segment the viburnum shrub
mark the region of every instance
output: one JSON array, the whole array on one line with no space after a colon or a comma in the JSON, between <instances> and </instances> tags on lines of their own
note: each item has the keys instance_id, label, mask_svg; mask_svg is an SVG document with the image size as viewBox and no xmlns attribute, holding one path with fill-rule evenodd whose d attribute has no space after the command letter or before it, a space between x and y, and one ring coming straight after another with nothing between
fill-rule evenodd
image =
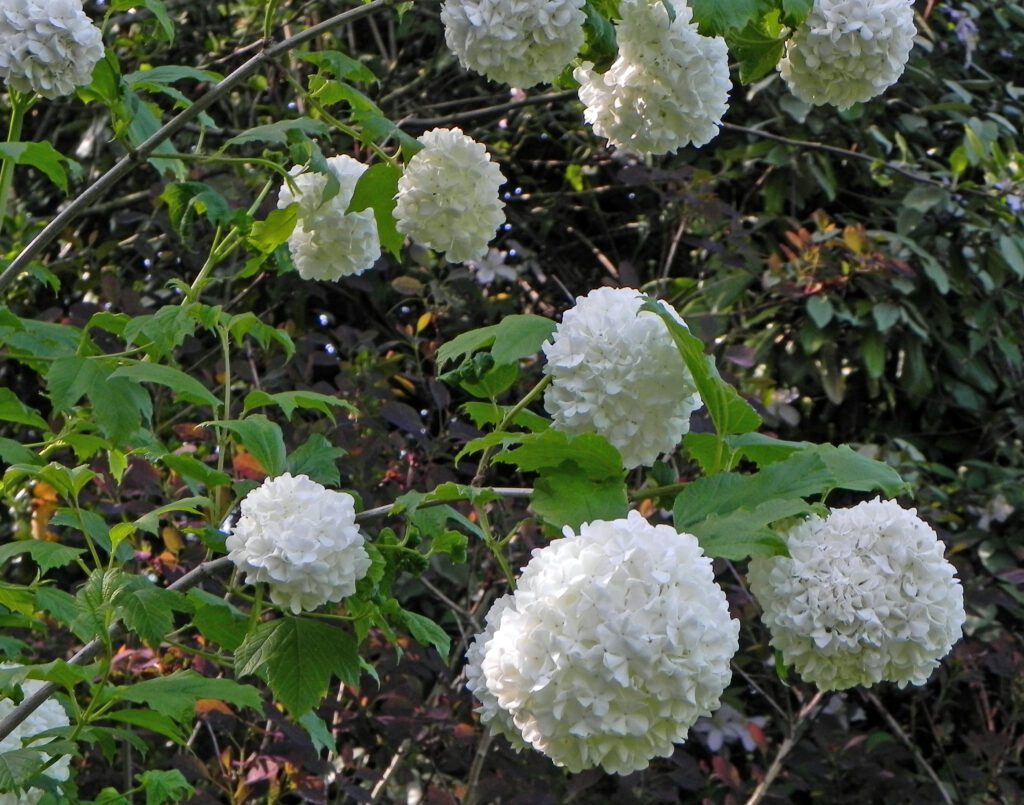
<instances>
[{"instance_id":1,"label":"viburnum shrub","mask_svg":"<svg viewBox=\"0 0 1024 805\"><path fill-rule=\"evenodd\" d=\"M266 47L226 77L191 65L155 65L123 75L108 17L100 34L76 0L0 0L0 63L11 121L0 180L0 223L4 221L15 171L33 165L64 189L92 182L28 243L10 243L0 288L13 295L0 314L3 361L40 381L46 396L31 401L15 387L0 389L0 419L11 426L0 440L4 495L13 502L28 489L52 490L52 511L44 531L0 545L0 558L33 571L0 589L8 663L0 668L0 794L24 801L76 801L74 755L126 741L145 753L144 735L188 747L199 703L213 699L261 718L270 701L317 741L329 733L317 710L338 682L356 690L374 674L370 637L405 648L415 641L464 671L485 726L575 772L594 767L625 775L671 753L697 719L714 712L730 682L733 655L747 650L712 560L750 561L749 579L779 659L825 691L886 680L921 685L959 637L965 617L961 586L929 526L891 499L829 510L834 490L894 497L909 491L895 470L846 446L783 441L762 433L757 409L721 376L706 347L654 288L598 288L577 299L560 320L525 313L458 335L427 357L479 430L454 460L473 478L408 492L385 507L367 509L341 484L340 450L321 434L291 445L282 426L298 410L330 420L360 415L344 398L302 390L238 394L240 363L271 354L280 365L294 356L294 335L236 307L229 283L295 270L304 280L341 282L402 255L406 240L453 263L482 259L504 219L499 153L452 125L413 138L353 84L375 80L367 65L339 50L313 50L309 34L276 40L275 4L267 4ZM844 107L885 90L902 72L913 32L908 1L876 0L759 3L756 14L673 0L478 2L447 0L440 11L448 43L463 66L524 87L552 79L579 91L583 118L614 150L650 156L712 141L727 111L732 60L748 85L778 68L797 96ZM12 293L30 275L52 277L42 261L76 215L146 161L169 179L156 201L183 235L201 218L215 233L199 269L172 282L173 301L141 316L109 306L80 326L39 321ZM465 565L471 541L486 549L484 563L499 570L479 632L454 651L448 623L404 607L401 588L439 559ZM78 88L64 103L106 110L127 155L95 180L48 143L19 141L27 110ZM211 142L213 102L289 53L311 69L300 94L307 114L258 125ZM168 585L145 569L145 546L183 532L206 558ZM113 803L144 789L148 803L184 800L193 788L178 769L148 769L102 800ZM263 190L243 198L187 176L188 162L246 166ZM176 671L144 679L126 677L118 652L138 644L177 651ZM142 513L122 495L125 474L141 463L177 494ZM495 530L522 498L548 541L518 568L514 543L523 523ZM42 656L28 638L42 623L70 631L81 648L72 657ZM372 14L406 14L409 4L374 1L322 21L316 32L333 32ZM165 94L177 105L164 127L140 93ZM177 426L186 418L212 433L210 444L192 443ZM167 7L151 0L140 3L174 34ZM217 367L215 386L191 368L195 359ZM704 408L712 429L692 433L691 414ZM501 486L501 464L514 468L522 486ZM508 396L522 376L536 381L518 400ZM206 84L193 97L175 84L186 78ZM684 460L693 468L683 480L670 462ZM189 342L213 346L209 352L184 351Z\"/></svg>"}]
</instances>

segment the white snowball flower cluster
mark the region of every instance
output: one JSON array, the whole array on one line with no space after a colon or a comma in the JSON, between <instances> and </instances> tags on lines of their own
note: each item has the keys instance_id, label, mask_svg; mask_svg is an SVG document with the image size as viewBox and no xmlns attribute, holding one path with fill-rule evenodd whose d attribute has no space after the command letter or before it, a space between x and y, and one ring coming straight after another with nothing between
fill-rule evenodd
<instances>
[{"instance_id":1,"label":"white snowball flower cluster","mask_svg":"<svg viewBox=\"0 0 1024 805\"><path fill-rule=\"evenodd\" d=\"M76 87L90 84L93 70L104 54L101 32L84 12L81 0L1 0L0 5L0 75L10 87L24 93L35 92L49 99L72 94Z\"/></svg>"},{"instance_id":2,"label":"white snowball flower cluster","mask_svg":"<svg viewBox=\"0 0 1024 805\"><path fill-rule=\"evenodd\" d=\"M377 225L371 209L350 213L345 213L352 200L356 184L368 167L345 154L327 160L328 167L340 184L340 192L324 201L324 194L329 178L321 173L305 172L301 166L294 166L290 172L298 192L285 183L279 193L278 206L281 210L295 202L299 204L298 222L288 242L293 263L302 278L312 280L337 280L343 277L357 275L371 268L381 255Z\"/></svg>"},{"instance_id":3,"label":"white snowball flower cluster","mask_svg":"<svg viewBox=\"0 0 1024 805\"><path fill-rule=\"evenodd\" d=\"M752 559L748 576L751 588L763 608L763 619L773 635L771 643L804 679L824 690L838 690L885 681L921 685L960 637L965 618L962 587L933 530L911 510L902 509L896 502L876 499L848 509L834 509L826 519L812 517L789 532L786 538L791 556Z\"/></svg>"},{"instance_id":4,"label":"white snowball flower cluster","mask_svg":"<svg viewBox=\"0 0 1024 805\"><path fill-rule=\"evenodd\" d=\"M46 700L6 737L0 740L0 754L22 749L24 740L33 738L48 730L70 726L70 721L62 706L52 698ZM8 792L0 794L0 805L35 805L42 797L44 792L38 788L31 788L26 791L19 793ZM45 776L59 783L68 779L70 772L70 756L64 755L46 769ZM25 696L33 695L45 684L37 680L25 680L20 686ZM14 710L15 704L7 698L0 701L0 719L7 717ZM31 745L39 746L52 739L44 739ZM43 753L40 757L45 760L49 757ZM5 664L4 668L11 668L10 664Z\"/></svg>"},{"instance_id":5,"label":"white snowball flower cluster","mask_svg":"<svg viewBox=\"0 0 1024 805\"><path fill-rule=\"evenodd\" d=\"M552 81L575 56L584 41L584 0L446 0L441 11L447 45L464 67L485 75L492 80L523 88Z\"/></svg>"},{"instance_id":6,"label":"white snowball flower cluster","mask_svg":"<svg viewBox=\"0 0 1024 805\"><path fill-rule=\"evenodd\" d=\"M445 253L449 262L462 262L484 258L489 242L505 219L498 191L505 179L497 165L492 161L485 147L464 134L460 129L435 128L418 137L424 147L411 158L399 182L395 212L398 231L425 246Z\"/></svg>"},{"instance_id":7,"label":"white snowball flower cluster","mask_svg":"<svg viewBox=\"0 0 1024 805\"><path fill-rule=\"evenodd\" d=\"M913 0L816 0L811 13L787 45L786 56L778 63L778 70L794 95L808 103L818 105L831 104L842 110L880 95L900 78L909 59L915 33Z\"/></svg>"},{"instance_id":8,"label":"white snowball flower cluster","mask_svg":"<svg viewBox=\"0 0 1024 805\"><path fill-rule=\"evenodd\" d=\"M601 435L619 450L626 468L652 464L660 454L674 450L689 427L690 414L704 404L665 324L656 314L640 311L644 298L634 289L599 288L576 300L576 305L564 314L551 342L542 347L547 360L543 371L553 379L545 392L544 405L557 430L573 436L593 431ZM661 303L677 320L682 321L671 307Z\"/></svg>"},{"instance_id":9,"label":"white snowball flower cluster","mask_svg":"<svg viewBox=\"0 0 1024 805\"><path fill-rule=\"evenodd\" d=\"M695 538L664 525L652 526L635 511L625 519L584 524L577 535L567 528L565 537L535 551L514 592L498 600L487 615L485 631L476 637L467 654L467 685L481 703L481 720L507 736L518 749L527 743L573 773L598 765L610 773L626 774L646 767L652 758L669 756L697 719L714 711L731 678L730 661L738 646L739 623L730 617L726 597L713 578L711 560L704 555Z\"/></svg>"},{"instance_id":10,"label":"white snowball flower cluster","mask_svg":"<svg viewBox=\"0 0 1024 805\"><path fill-rule=\"evenodd\" d=\"M610 144L630 153L666 154L692 143L698 147L706 144L718 134L721 121L728 107L728 95L731 88L725 39L700 36L692 19L692 10L684 0L623 0L619 8L623 18L615 24L620 55L605 74L595 73L591 62L585 62L573 73L580 84L579 96L585 107L585 120L592 125L595 133L608 139ZM674 10L674 19L670 18L668 6Z\"/></svg>"},{"instance_id":11,"label":"white snowball flower cluster","mask_svg":"<svg viewBox=\"0 0 1024 805\"><path fill-rule=\"evenodd\" d=\"M268 582L271 600L295 613L316 608L328 602L337 602L353 594L358 581L366 575L371 563L355 520L354 499L350 494L328 490L304 475L292 476L288 473L263 483L241 502L241 516L227 539L228 556L246 576L246 583Z\"/></svg>"}]
</instances>

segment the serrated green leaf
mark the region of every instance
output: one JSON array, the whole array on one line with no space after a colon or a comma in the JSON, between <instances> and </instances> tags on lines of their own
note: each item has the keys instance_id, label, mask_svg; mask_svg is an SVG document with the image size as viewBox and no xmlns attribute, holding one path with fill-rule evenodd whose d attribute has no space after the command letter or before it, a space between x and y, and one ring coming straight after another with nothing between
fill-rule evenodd
<instances>
[{"instance_id":1,"label":"serrated green leaf","mask_svg":"<svg viewBox=\"0 0 1024 805\"><path fill-rule=\"evenodd\" d=\"M349 685L358 685L360 667L357 646L353 637L337 628L309 619L288 616L262 625L248 635L235 652L236 672L241 676L256 674L265 679L274 695L293 716L301 716L319 704L327 692L332 676L336 676Z\"/></svg>"},{"instance_id":2,"label":"serrated green leaf","mask_svg":"<svg viewBox=\"0 0 1024 805\"><path fill-rule=\"evenodd\" d=\"M438 349L436 360L439 372L449 363L472 354L488 346L496 365L510 364L537 353L553 333L557 325L550 319L530 314L514 314L505 317L499 324L477 329L460 335Z\"/></svg>"},{"instance_id":3,"label":"serrated green leaf","mask_svg":"<svg viewBox=\"0 0 1024 805\"><path fill-rule=\"evenodd\" d=\"M337 461L346 455L346 451L333 445L322 434L313 434L304 444L287 456L286 463L289 472L294 476L305 475L314 481L328 487L338 486L340 482L340 473L337 466Z\"/></svg>"},{"instance_id":4,"label":"serrated green leaf","mask_svg":"<svg viewBox=\"0 0 1024 805\"><path fill-rule=\"evenodd\" d=\"M186 338L194 334L197 324L193 306L187 304L166 306L152 314L132 317L124 329L123 336L127 343L142 348L152 360L159 361L183 343Z\"/></svg>"},{"instance_id":5,"label":"serrated green leaf","mask_svg":"<svg viewBox=\"0 0 1024 805\"><path fill-rule=\"evenodd\" d=\"M698 23L700 34L707 36L718 35L730 30L738 30L759 19L770 7L768 0L691 0L690 5L693 11L693 18Z\"/></svg>"},{"instance_id":6,"label":"serrated green leaf","mask_svg":"<svg viewBox=\"0 0 1024 805\"><path fill-rule=\"evenodd\" d=\"M379 163L369 167L359 178L347 211L351 213L372 209L377 226L378 236L381 246L397 258L400 254L405 239L398 231L394 212L399 179L402 175L401 168L385 163Z\"/></svg>"},{"instance_id":7,"label":"serrated green leaf","mask_svg":"<svg viewBox=\"0 0 1024 805\"><path fill-rule=\"evenodd\" d=\"M533 472L547 468L555 468L568 461L579 467L587 478L594 480L613 478L621 479L625 472L622 459L617 449L601 436L594 434L583 434L573 437L552 428L535 434L523 434L516 446L496 454L493 460L500 463L511 463L523 472Z\"/></svg>"},{"instance_id":8,"label":"serrated green leaf","mask_svg":"<svg viewBox=\"0 0 1024 805\"><path fill-rule=\"evenodd\" d=\"M243 413L247 413L253 409L273 405L279 406L289 420L297 408L316 410L328 416L333 423L335 419L334 408L341 408L353 414L358 414L358 409L347 401L335 396L311 391L288 391L271 394L260 390L254 390L247 395L244 402Z\"/></svg>"},{"instance_id":9,"label":"serrated green leaf","mask_svg":"<svg viewBox=\"0 0 1024 805\"><path fill-rule=\"evenodd\" d=\"M179 592L158 587L148 582L144 585L140 585L133 589L126 590L116 598L115 609L128 629L136 634L151 646L156 647L172 631L174 620L174 611L191 612L193 608L189 600Z\"/></svg>"},{"instance_id":10,"label":"serrated green leaf","mask_svg":"<svg viewBox=\"0 0 1024 805\"><path fill-rule=\"evenodd\" d=\"M208 423L225 428L234 433L242 445L253 455L270 477L275 477L284 473L287 469L286 452L282 431L279 426L262 415L252 415L243 420L218 420Z\"/></svg>"},{"instance_id":11,"label":"serrated green leaf","mask_svg":"<svg viewBox=\"0 0 1024 805\"><path fill-rule=\"evenodd\" d=\"M216 699L237 707L248 708L262 712L262 701L258 689L229 679L204 677L192 670L185 670L168 675L113 689L109 695L116 701L128 701L146 705L151 709L163 714L181 724L191 725L194 720L194 706L201 699Z\"/></svg>"},{"instance_id":12,"label":"serrated green leaf","mask_svg":"<svg viewBox=\"0 0 1024 805\"><path fill-rule=\"evenodd\" d=\"M26 405L12 390L5 388L0 388L0 419L37 428L41 430L49 430L49 426L36 410Z\"/></svg>"},{"instance_id":13,"label":"serrated green leaf","mask_svg":"<svg viewBox=\"0 0 1024 805\"><path fill-rule=\"evenodd\" d=\"M198 381L181 370L169 366L140 361L117 369L110 375L110 379L127 378L137 382L153 383L169 388L183 401L209 406L215 412L219 410L221 402L215 395Z\"/></svg>"},{"instance_id":14,"label":"serrated green leaf","mask_svg":"<svg viewBox=\"0 0 1024 805\"><path fill-rule=\"evenodd\" d=\"M331 73L335 78L352 80L370 83L377 81L376 75L363 63L337 50L297 53L298 58Z\"/></svg>"},{"instance_id":15,"label":"serrated green leaf","mask_svg":"<svg viewBox=\"0 0 1024 805\"><path fill-rule=\"evenodd\" d=\"M280 246L288 241L293 233L298 222L299 208L298 203L293 203L282 209L272 210L263 221L254 221L249 234L249 242L264 255L270 255Z\"/></svg>"},{"instance_id":16,"label":"serrated green leaf","mask_svg":"<svg viewBox=\"0 0 1024 805\"><path fill-rule=\"evenodd\" d=\"M201 484L209 489L230 484L232 479L227 473L221 472L188 454L165 454L159 458L160 462L189 482Z\"/></svg>"},{"instance_id":17,"label":"serrated green leaf","mask_svg":"<svg viewBox=\"0 0 1024 805\"><path fill-rule=\"evenodd\" d=\"M159 534L159 520L167 514L183 512L197 516L202 514L201 509L211 505L210 499L204 496L192 496L177 500L161 506L136 519L133 523L135 528L155 535Z\"/></svg>"},{"instance_id":18,"label":"serrated green leaf","mask_svg":"<svg viewBox=\"0 0 1024 805\"><path fill-rule=\"evenodd\" d=\"M192 622L205 638L217 643L230 651L234 651L244 640L248 627L248 617L230 603L219 597L198 589L189 590L188 597L192 602L195 609Z\"/></svg>"},{"instance_id":19,"label":"serrated green leaf","mask_svg":"<svg viewBox=\"0 0 1024 805\"><path fill-rule=\"evenodd\" d=\"M178 769L170 770L150 770L136 776L136 780L141 784L146 795L146 805L164 805L171 802L178 803L183 802L191 797L197 792Z\"/></svg>"},{"instance_id":20,"label":"serrated green leaf","mask_svg":"<svg viewBox=\"0 0 1024 805\"><path fill-rule=\"evenodd\" d=\"M430 619L422 615L402 609L398 613L397 617L405 626L416 641L425 646L433 646L441 656L443 660L447 660L450 649L451 641L449 636L440 626Z\"/></svg>"},{"instance_id":21,"label":"serrated green leaf","mask_svg":"<svg viewBox=\"0 0 1024 805\"><path fill-rule=\"evenodd\" d=\"M83 554L84 550L63 545L57 543L38 540L22 540L0 546L0 564L4 563L16 556L27 553L39 567L41 574L53 569L66 566Z\"/></svg>"},{"instance_id":22,"label":"serrated green leaf","mask_svg":"<svg viewBox=\"0 0 1024 805\"><path fill-rule=\"evenodd\" d=\"M583 523L595 520L612 520L625 517L628 511L628 498L624 480L612 478L594 480L576 464L567 461L558 467L544 468L534 483L530 506L552 529L558 530L565 526L576 529Z\"/></svg>"},{"instance_id":23,"label":"serrated green leaf","mask_svg":"<svg viewBox=\"0 0 1024 805\"><path fill-rule=\"evenodd\" d=\"M127 724L154 732L167 738L180 745L185 745L188 735L176 722L165 715L153 710L122 709L107 712L103 717L104 719Z\"/></svg>"},{"instance_id":24,"label":"serrated green leaf","mask_svg":"<svg viewBox=\"0 0 1024 805\"><path fill-rule=\"evenodd\" d=\"M17 164L30 166L39 170L65 193L68 189L67 171L64 166L69 161L48 142L0 142L0 156Z\"/></svg>"},{"instance_id":25,"label":"serrated green leaf","mask_svg":"<svg viewBox=\"0 0 1024 805\"><path fill-rule=\"evenodd\" d=\"M657 314L667 326L690 373L719 435L724 436L756 431L762 423L761 417L746 401L742 399L734 388L722 379L712 357L705 353L703 343L658 303L646 301L640 310Z\"/></svg>"},{"instance_id":26,"label":"serrated green leaf","mask_svg":"<svg viewBox=\"0 0 1024 805\"><path fill-rule=\"evenodd\" d=\"M306 117L293 118L250 128L226 141L223 148L255 142L267 143L277 145L286 145L289 141L289 135L293 133L299 133L310 136L326 136L330 130L328 125L323 122Z\"/></svg>"},{"instance_id":27,"label":"serrated green leaf","mask_svg":"<svg viewBox=\"0 0 1024 805\"><path fill-rule=\"evenodd\" d=\"M772 523L809 513L813 507L801 498L773 499L750 507L743 507L721 515L713 514L700 523L689 527L689 531L696 536L703 550L708 556L738 561L752 557L764 557L789 555L784 538L767 527Z\"/></svg>"}]
</instances>

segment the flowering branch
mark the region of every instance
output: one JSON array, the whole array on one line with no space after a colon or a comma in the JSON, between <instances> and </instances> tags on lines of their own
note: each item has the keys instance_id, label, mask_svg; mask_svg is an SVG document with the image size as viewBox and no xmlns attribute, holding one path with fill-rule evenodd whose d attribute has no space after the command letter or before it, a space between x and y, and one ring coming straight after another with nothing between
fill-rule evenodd
<instances>
[{"instance_id":1,"label":"flowering branch","mask_svg":"<svg viewBox=\"0 0 1024 805\"><path fill-rule=\"evenodd\" d=\"M29 243L0 275L0 291L4 290L70 223L114 187L137 166L141 164L160 146L263 66L321 34L369 15L384 7L389 0L374 0L369 3L341 13L275 44L266 43L264 48L223 79L199 99L170 120L138 147L123 157L63 210Z\"/></svg>"},{"instance_id":2,"label":"flowering branch","mask_svg":"<svg viewBox=\"0 0 1024 805\"><path fill-rule=\"evenodd\" d=\"M35 692L27 696L7 716L0 720L0 742L58 690L58 684L47 682ZM232 563L228 557L222 557L199 564L168 587L170 591L185 592ZM86 665L100 653L107 641L118 639L123 633L125 627L118 621L111 626L105 639L97 638L87 644L68 660L68 664L76 666ZM359 522L390 515L395 508L394 503L358 512L354 519ZM490 490L503 497L514 498L528 498L533 490L528 488L515 488L495 487ZM425 502L422 507L446 504L452 500Z\"/></svg>"}]
</instances>

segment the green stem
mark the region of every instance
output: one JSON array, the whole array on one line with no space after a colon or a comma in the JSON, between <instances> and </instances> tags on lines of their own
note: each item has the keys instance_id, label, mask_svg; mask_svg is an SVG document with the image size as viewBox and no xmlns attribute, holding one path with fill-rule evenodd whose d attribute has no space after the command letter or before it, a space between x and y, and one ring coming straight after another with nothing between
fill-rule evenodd
<instances>
[{"instance_id":1,"label":"green stem","mask_svg":"<svg viewBox=\"0 0 1024 805\"><path fill-rule=\"evenodd\" d=\"M544 390L552 381L552 376L546 375L514 406L504 416L493 433L498 434L506 432L508 427L514 423L515 418L542 394ZM472 482L472 486L480 486L490 462L494 448L486 448L482 454L478 466L477 472Z\"/></svg>"},{"instance_id":2,"label":"green stem","mask_svg":"<svg viewBox=\"0 0 1024 805\"><path fill-rule=\"evenodd\" d=\"M484 506L477 506L476 509L481 530L484 536L485 544L500 567L512 590L516 585L515 575L512 570L505 555L503 546L494 537L488 515Z\"/></svg>"},{"instance_id":3,"label":"green stem","mask_svg":"<svg viewBox=\"0 0 1024 805\"><path fill-rule=\"evenodd\" d=\"M19 142L21 136L25 114L32 105L31 95L26 97L12 89L9 94L11 106L11 116L6 143ZM3 224L6 217L8 203L13 181L13 177L16 160L5 155L0 166L0 233L2 233Z\"/></svg>"}]
</instances>

